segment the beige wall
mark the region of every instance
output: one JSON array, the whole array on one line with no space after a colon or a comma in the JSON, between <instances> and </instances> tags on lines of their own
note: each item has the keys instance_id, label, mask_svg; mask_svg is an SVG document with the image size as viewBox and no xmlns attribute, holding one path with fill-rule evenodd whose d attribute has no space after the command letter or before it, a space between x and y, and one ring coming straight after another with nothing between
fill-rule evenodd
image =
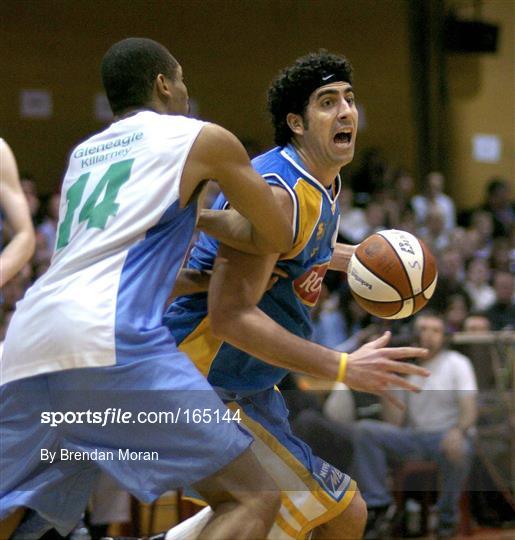
<instances>
[{"instance_id":1,"label":"beige wall","mask_svg":"<svg viewBox=\"0 0 515 540\"><path fill-rule=\"evenodd\" d=\"M264 147L272 145L272 133L265 109L266 87L277 70L305 52L322 47L346 54L354 62L356 95L366 114L367 127L358 136L358 150L371 145L380 147L391 162L415 170L416 130L412 104L408 28L407 0L90 0L85 2L76 0L3 0L0 21L0 65L2 76L0 107L0 134L14 147L21 169L32 171L46 193L60 181L69 148L86 135L103 127L93 116L93 95L100 91L99 62L106 49L116 40L132 35L153 37L167 45L183 65L190 93L199 103L201 117L221 123L242 137L254 138ZM514 50L515 2L511 0L486 0L483 4L484 18L502 25L499 53L492 55L448 55L447 62L450 102L448 123L450 132L449 166L451 191L461 207L478 203L484 183L495 173L514 180ZM43 88L51 91L54 98L54 116L47 120L20 119L18 99L21 88ZM471 136L475 132L500 134L504 146L500 164L479 164L471 159Z\"/></svg>"},{"instance_id":2,"label":"beige wall","mask_svg":"<svg viewBox=\"0 0 515 540\"><path fill-rule=\"evenodd\" d=\"M469 207L477 205L483 198L484 186L493 176L500 176L511 182L515 190L515 2L511 0L487 0L483 2L482 16L484 20L502 26L497 54L455 54L447 56L447 71L450 99L449 105L450 115L449 124L451 129L449 154L450 158L449 168L453 181L452 194L460 207ZM481 163L474 160L472 154L472 136L477 133L498 135L502 143L502 154L499 163ZM461 15L465 17L470 14L465 11Z\"/></svg>"},{"instance_id":3,"label":"beige wall","mask_svg":"<svg viewBox=\"0 0 515 540\"><path fill-rule=\"evenodd\" d=\"M272 133L265 110L266 87L276 71L300 55L321 47L346 54L354 63L356 95L366 111L367 128L358 137L358 150L370 144L383 148L388 159L412 169L415 149L410 90L407 14L405 0L230 0L141 1L97 0L37 1L3 0L0 34L2 81L2 97L0 101L0 132L13 146L21 168L33 171L45 192L60 180L69 146L103 125L93 119L93 95L101 89L98 66L103 53L116 40L132 35L153 37L167 45L183 65L190 93L199 103L201 116L220 123L242 136L256 139L264 146L272 145ZM54 99L54 116L48 120L26 120L19 117L18 95L21 88L43 88L52 91Z\"/></svg>"}]
</instances>

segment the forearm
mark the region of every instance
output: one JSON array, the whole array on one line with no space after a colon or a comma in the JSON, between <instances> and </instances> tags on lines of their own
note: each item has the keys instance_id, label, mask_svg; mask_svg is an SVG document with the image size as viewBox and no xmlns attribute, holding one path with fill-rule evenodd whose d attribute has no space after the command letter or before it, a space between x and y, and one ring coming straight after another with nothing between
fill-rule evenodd
<instances>
[{"instance_id":1,"label":"forearm","mask_svg":"<svg viewBox=\"0 0 515 540\"><path fill-rule=\"evenodd\" d=\"M329 269L332 270L347 272L347 268L350 260L357 246L347 244L337 243L334 250L333 255L331 259Z\"/></svg>"},{"instance_id":2,"label":"forearm","mask_svg":"<svg viewBox=\"0 0 515 540\"><path fill-rule=\"evenodd\" d=\"M218 337L253 356L275 366L321 378L336 380L340 364L341 353L316 344L293 334L277 323L257 307L241 308L236 314L221 314L215 319L220 322L211 329Z\"/></svg>"},{"instance_id":3,"label":"forearm","mask_svg":"<svg viewBox=\"0 0 515 540\"><path fill-rule=\"evenodd\" d=\"M178 275L172 292L169 297L169 302L175 298L181 296L204 292L208 291L211 272L200 271L195 269L183 268Z\"/></svg>"},{"instance_id":4,"label":"forearm","mask_svg":"<svg viewBox=\"0 0 515 540\"><path fill-rule=\"evenodd\" d=\"M203 209L200 213L196 227L226 245L243 252L254 254L264 254L269 251L268 246L263 244L262 237L257 233L248 220L232 209L228 211Z\"/></svg>"},{"instance_id":5,"label":"forearm","mask_svg":"<svg viewBox=\"0 0 515 540\"><path fill-rule=\"evenodd\" d=\"M34 235L32 230L18 232L10 241L0 255L0 287L3 287L30 259L34 251L35 243Z\"/></svg>"},{"instance_id":6,"label":"forearm","mask_svg":"<svg viewBox=\"0 0 515 540\"><path fill-rule=\"evenodd\" d=\"M249 170L245 176L242 169L241 179L245 182L245 190L232 190L223 186L223 190L232 207L249 220L250 224L250 241L257 249L256 253L288 252L291 248L293 241L293 232L291 222L275 198L271 189L255 171Z\"/></svg>"}]
</instances>

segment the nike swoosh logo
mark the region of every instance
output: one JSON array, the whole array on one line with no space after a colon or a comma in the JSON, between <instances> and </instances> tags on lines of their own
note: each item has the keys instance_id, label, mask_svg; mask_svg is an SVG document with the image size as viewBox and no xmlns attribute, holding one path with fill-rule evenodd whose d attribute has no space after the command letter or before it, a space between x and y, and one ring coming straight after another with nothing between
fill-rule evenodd
<instances>
[{"instance_id":1,"label":"nike swoosh logo","mask_svg":"<svg viewBox=\"0 0 515 540\"><path fill-rule=\"evenodd\" d=\"M323 77L322 78L323 81L327 80L333 76L331 73L330 75Z\"/></svg>"}]
</instances>

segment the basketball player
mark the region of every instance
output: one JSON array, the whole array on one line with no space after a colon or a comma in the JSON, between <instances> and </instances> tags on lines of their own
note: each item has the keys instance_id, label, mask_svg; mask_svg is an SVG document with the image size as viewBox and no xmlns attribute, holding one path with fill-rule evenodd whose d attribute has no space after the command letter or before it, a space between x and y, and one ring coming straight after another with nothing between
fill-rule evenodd
<instances>
[{"instance_id":1,"label":"basketball player","mask_svg":"<svg viewBox=\"0 0 515 540\"><path fill-rule=\"evenodd\" d=\"M0 207L1 211L0 218L0 242L3 235L3 217L4 215L12 233L11 239L0 254L0 287L4 286L26 263L34 253L35 245L35 235L27 202L21 188L16 161L10 148L4 140L0 138Z\"/></svg>"},{"instance_id":2,"label":"basketball player","mask_svg":"<svg viewBox=\"0 0 515 540\"><path fill-rule=\"evenodd\" d=\"M294 245L288 252L259 256L241 253L202 233L192 252L188 267L201 270L213 270L209 294L197 294L177 299L168 309L165 319L180 346L194 361L232 410L238 410L256 440L252 450L282 490L282 506L269 537L275 539L302 538L315 528L313 538L361 538L366 519L366 506L351 478L311 453L311 449L291 433L283 398L275 387L289 370L340 381L357 390L386 395L390 386L398 386L414 392L418 389L398 374L428 375L424 369L395 360L426 355L425 348L386 348L389 338L388 333L348 355L309 342L309 308L316 304L326 270L348 261L353 249L338 245L338 264L332 259L338 227L339 170L352 160L357 132L358 113L355 106L350 64L345 58L325 52L304 56L282 72L269 90L269 101L278 147L254 159L253 166L269 183L294 229ZM262 296L276 264L285 275ZM230 203L222 194L213 205L217 209L227 208ZM193 538L181 529L182 538ZM166 540L175 539L171 530ZM204 519L208 513L204 511L198 519Z\"/></svg>"},{"instance_id":3,"label":"basketball player","mask_svg":"<svg viewBox=\"0 0 515 540\"><path fill-rule=\"evenodd\" d=\"M253 170L243 147L233 135L219 126L187 118L188 96L180 65L163 46L149 39L128 38L112 46L102 60L102 80L116 120L106 129L73 148L63 185L56 249L49 270L37 281L17 307L8 331L1 365L0 410L1 467L0 484L0 519L22 506L32 510L13 538L37 538L51 525L65 535L80 518L100 470L106 471L125 489L146 502L177 486L194 484L216 511L200 535L208 540L265 538L279 507L279 492L248 448L253 438L238 426L215 393L184 353L180 353L162 319L165 301L183 261L195 225L198 193L205 179L216 179L231 203L254 224L249 236L260 249L289 250L292 234L289 223L265 181ZM156 424L146 420L158 412L175 413L172 433L169 418ZM197 410L209 412L214 420L193 421L191 415Z\"/></svg>"}]
</instances>

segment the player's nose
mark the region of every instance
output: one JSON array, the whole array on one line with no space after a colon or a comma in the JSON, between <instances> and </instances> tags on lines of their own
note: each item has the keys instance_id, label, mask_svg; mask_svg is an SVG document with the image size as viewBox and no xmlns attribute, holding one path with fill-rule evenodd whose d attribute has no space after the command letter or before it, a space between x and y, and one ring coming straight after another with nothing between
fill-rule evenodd
<instances>
[{"instance_id":1,"label":"player's nose","mask_svg":"<svg viewBox=\"0 0 515 540\"><path fill-rule=\"evenodd\" d=\"M346 97L342 97L340 100L340 105L338 111L338 116L341 118L345 118L350 114L351 108L350 104L348 102L345 98Z\"/></svg>"}]
</instances>

